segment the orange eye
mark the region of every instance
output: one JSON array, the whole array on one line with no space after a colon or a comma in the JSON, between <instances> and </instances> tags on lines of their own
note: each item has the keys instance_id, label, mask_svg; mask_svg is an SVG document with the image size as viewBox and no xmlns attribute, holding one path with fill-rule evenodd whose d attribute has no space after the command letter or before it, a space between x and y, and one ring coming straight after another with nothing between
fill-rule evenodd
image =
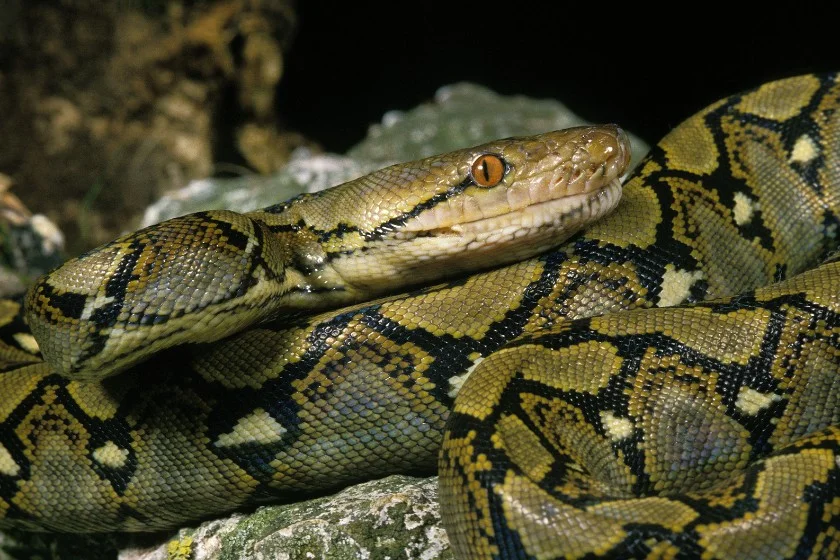
<instances>
[{"instance_id":1,"label":"orange eye","mask_svg":"<svg viewBox=\"0 0 840 560\"><path fill-rule=\"evenodd\" d=\"M493 187L497 185L502 181L505 171L505 163L499 156L492 154L483 154L474 161L471 167L471 176L476 185L483 187Z\"/></svg>"}]
</instances>

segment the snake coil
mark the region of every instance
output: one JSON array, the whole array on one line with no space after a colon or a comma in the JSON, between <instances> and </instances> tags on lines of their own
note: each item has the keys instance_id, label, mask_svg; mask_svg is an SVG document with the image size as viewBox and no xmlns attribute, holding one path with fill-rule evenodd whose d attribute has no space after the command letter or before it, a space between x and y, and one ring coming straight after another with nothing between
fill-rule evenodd
<instances>
[{"instance_id":1,"label":"snake coil","mask_svg":"<svg viewBox=\"0 0 840 560\"><path fill-rule=\"evenodd\" d=\"M84 264L40 281L29 294L29 321L51 365L34 352L18 304L4 301L0 336L0 527L68 531L145 531L170 527L257 501L309 492L408 469L439 469L443 520L458 558L838 558L840 542L840 261L825 258L836 246L840 205L840 79L833 73L784 79L720 100L683 122L659 142L626 182L617 209L556 249L553 236L502 250L503 260L491 263L492 250L458 258L479 234L496 230L525 195L494 197L497 181L559 177L555 184L580 185L581 175L599 193L626 165L620 133L588 128L589 137L554 156L527 145L546 139L505 141L372 175L315 203L308 197L240 219L226 213L210 213L129 236L81 259ZM293 320L277 319L277 312L367 299L391 288L442 276L430 265L410 266L438 235L451 236L471 232L442 268L496 264L492 269L417 290ZM381 195L374 210L336 214L375 187L419 183L433 186L428 195ZM218 301L156 300L140 287L184 284L181 293L205 293L210 279L230 289ZM165 256L190 253L200 238L221 251L197 256L172 280ZM243 304L242 294L264 281L278 289L285 308L264 310L271 289ZM609 207L614 197L602 194L591 203L575 199L571 216ZM549 221L526 211L521 222L540 232ZM474 213L467 225L450 223L448 209ZM409 256L398 265L376 256L375 244L387 254ZM211 334L193 334L191 323L206 323ZM232 316L249 315L239 324L213 324ZM253 255L244 269L230 264L244 254ZM504 200L505 212L488 216ZM527 258L526 245L541 253Z\"/></svg>"}]
</instances>

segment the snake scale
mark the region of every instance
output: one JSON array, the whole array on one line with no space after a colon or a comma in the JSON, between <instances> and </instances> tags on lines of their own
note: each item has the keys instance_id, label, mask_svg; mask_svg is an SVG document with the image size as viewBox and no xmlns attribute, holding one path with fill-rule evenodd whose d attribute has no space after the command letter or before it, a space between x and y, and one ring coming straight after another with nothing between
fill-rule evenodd
<instances>
[{"instance_id":1,"label":"snake scale","mask_svg":"<svg viewBox=\"0 0 840 560\"><path fill-rule=\"evenodd\" d=\"M680 124L656 146L625 183L617 209L555 249L555 228L562 238L613 205L612 180L626 163L625 140L616 128L596 127L503 141L379 172L331 191L250 214L204 213L120 239L43 278L30 291L27 303L0 301L0 527L45 531L145 531L163 529L263 500L282 499L398 471L439 471L442 515L456 555L461 558L838 558L840 545L840 260L826 256L835 249L840 205L840 78L834 73L787 78L720 100ZM508 238L530 240L506 245L489 233L500 260L467 241L438 266L419 257L435 236L489 231L506 222L488 209L500 207L522 217ZM572 191L571 227L557 226L555 201L493 194L528 177L532 185L587 184ZM333 217L321 209L323 196L341 213L361 204L369 189L426 182L424 195L395 196L386 213L368 210ZM308 307L342 305L493 262L494 268L420 289L310 316L296 316ZM376 251L409 257L385 274ZM49 362L43 361L25 323L24 314ZM450 209L469 216L464 224L450 222ZM212 259L195 248L216 246Z\"/></svg>"}]
</instances>

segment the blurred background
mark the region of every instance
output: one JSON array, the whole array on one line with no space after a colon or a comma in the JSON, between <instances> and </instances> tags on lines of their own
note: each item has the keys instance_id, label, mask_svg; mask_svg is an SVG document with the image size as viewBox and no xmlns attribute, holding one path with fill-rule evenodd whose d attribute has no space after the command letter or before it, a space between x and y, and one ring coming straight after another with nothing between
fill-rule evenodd
<instances>
[{"instance_id":1,"label":"blurred background","mask_svg":"<svg viewBox=\"0 0 840 560\"><path fill-rule=\"evenodd\" d=\"M342 153L365 137L368 127L392 109L409 109L432 98L439 86L465 81L481 84L501 93L559 100L582 117L597 122L618 122L653 144L678 122L716 99L772 79L813 71L840 69L837 26L828 14L807 5L761 8L761 15L708 5L680 5L680 9L641 4L619 8L591 3L530 2L491 4L450 1L384 3L271 0L1 0L0 23L0 194L34 213L42 213L64 231L67 255L76 254L137 226L144 208L162 194L201 178L275 173L296 148Z\"/></svg>"}]
</instances>

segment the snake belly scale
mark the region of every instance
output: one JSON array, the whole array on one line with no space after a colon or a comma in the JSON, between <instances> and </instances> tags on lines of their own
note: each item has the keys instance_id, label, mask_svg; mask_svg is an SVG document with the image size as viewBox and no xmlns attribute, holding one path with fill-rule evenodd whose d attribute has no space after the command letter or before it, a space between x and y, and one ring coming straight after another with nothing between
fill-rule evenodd
<instances>
[{"instance_id":1,"label":"snake belly scale","mask_svg":"<svg viewBox=\"0 0 840 560\"><path fill-rule=\"evenodd\" d=\"M344 233L309 237L325 249L321 259L296 256L258 277L276 278L289 303L280 311L255 312L235 326L208 323L217 336L187 332L170 351L143 335L121 345L133 313L112 322L114 297L122 302L129 283L74 292L68 279L96 275L84 266L67 275L48 276L30 291L28 321L50 364L33 351L18 304L3 302L0 391L0 527L68 531L155 530L226 511L246 503L305 493L387 473L440 467L442 516L457 556L464 558L836 558L840 553L840 263L821 259L836 247L840 193L840 86L837 73L783 79L719 101L680 124L657 145L626 182L619 207L565 244L534 257L427 288L310 317L282 320L276 314L313 305L321 292L332 306L381 294L371 275L340 272L339 256L355 252L344 241L380 239L360 232L399 230L418 200L371 225L361 214L319 229ZM513 162L498 144L469 153L449 187L479 188L529 164ZM177 240L154 229L93 254L107 281L140 245L166 248ZM293 254L308 238L298 219L268 231L284 236L282 255ZM622 166L605 165L596 152L590 174L610 185ZM135 321L162 335L173 314L150 310L157 319ZM241 306L196 306L214 317L237 313ZM424 231L457 228L425 215ZM431 280L413 269L404 285ZM306 280L306 270L321 270L322 285ZM525 257L514 248L499 265ZM208 217L230 224L236 219L222 213ZM488 262L489 251L464 266ZM271 216L259 215L256 223L271 225ZM554 240L535 243L540 252ZM267 214L287 212L281 204Z\"/></svg>"}]
</instances>

